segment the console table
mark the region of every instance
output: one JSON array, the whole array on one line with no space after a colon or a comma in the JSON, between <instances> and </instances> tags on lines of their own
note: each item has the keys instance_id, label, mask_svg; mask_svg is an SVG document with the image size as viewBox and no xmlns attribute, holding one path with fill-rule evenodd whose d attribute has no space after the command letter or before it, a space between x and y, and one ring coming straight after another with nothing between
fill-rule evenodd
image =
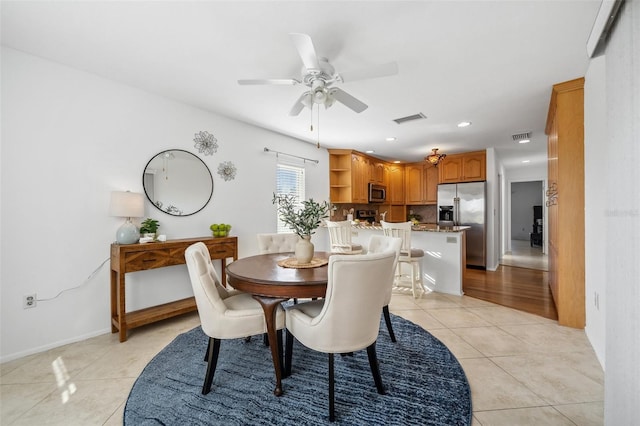
<instances>
[{"instance_id":1,"label":"console table","mask_svg":"<svg viewBox=\"0 0 640 426\"><path fill-rule=\"evenodd\" d=\"M126 341L128 329L137 327L193 311L197 310L195 298L191 297L131 312L126 312L125 287L125 274L128 273L184 264L186 263L184 255L186 248L197 242L202 242L207 246L212 259L220 259L222 266L222 283L226 286L226 261L228 257L237 260L237 237L224 237L220 238L206 237L199 238L177 239L162 242L123 244L112 244L110 260L111 268L111 325L112 333L119 332L120 343Z\"/></svg>"}]
</instances>

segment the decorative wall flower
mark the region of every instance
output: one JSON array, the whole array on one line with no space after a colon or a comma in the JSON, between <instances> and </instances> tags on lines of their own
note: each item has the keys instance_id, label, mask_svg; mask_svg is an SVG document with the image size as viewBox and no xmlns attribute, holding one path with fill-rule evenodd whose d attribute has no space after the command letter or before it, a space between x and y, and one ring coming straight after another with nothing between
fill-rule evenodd
<instances>
[{"instance_id":1,"label":"decorative wall flower","mask_svg":"<svg viewBox=\"0 0 640 426\"><path fill-rule=\"evenodd\" d=\"M214 136L206 131L201 131L197 133L196 132L194 140L195 144L195 148L198 149L199 153L204 153L204 155L211 155L216 152L218 147L217 140Z\"/></svg>"},{"instance_id":2,"label":"decorative wall flower","mask_svg":"<svg viewBox=\"0 0 640 426\"><path fill-rule=\"evenodd\" d=\"M226 181L232 180L235 178L236 172L237 169L233 163L229 161L226 161L219 164L218 169L218 174Z\"/></svg>"}]
</instances>

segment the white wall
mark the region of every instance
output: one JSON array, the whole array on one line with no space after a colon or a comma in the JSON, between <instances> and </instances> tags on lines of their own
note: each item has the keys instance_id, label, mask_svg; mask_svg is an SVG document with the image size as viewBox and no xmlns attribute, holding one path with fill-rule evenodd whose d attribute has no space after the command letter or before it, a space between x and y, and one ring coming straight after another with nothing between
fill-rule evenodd
<instances>
[{"instance_id":1,"label":"white wall","mask_svg":"<svg viewBox=\"0 0 640 426\"><path fill-rule=\"evenodd\" d=\"M498 175L499 165L494 147L486 150L486 231L486 270L495 271L499 265L499 260L500 256L499 251L500 219L499 211L500 207L499 186L499 179Z\"/></svg>"},{"instance_id":2,"label":"white wall","mask_svg":"<svg viewBox=\"0 0 640 426\"><path fill-rule=\"evenodd\" d=\"M638 423L638 409L640 405L640 324L640 110L640 1L622 2L621 10L605 50L606 72L607 137L604 147L606 166L605 184L606 194L606 238L604 242L606 255L606 361L605 384L605 424L610 425L629 425Z\"/></svg>"},{"instance_id":3,"label":"white wall","mask_svg":"<svg viewBox=\"0 0 640 426\"><path fill-rule=\"evenodd\" d=\"M608 175L607 162L603 161L602 154L607 152L606 103L605 57L602 56L591 61L585 77L584 106L585 121L584 132L585 184L585 282L586 324L585 331L603 368L605 364L605 318L606 296L606 275L605 266L607 240L605 211L607 207L606 181L604 177Z\"/></svg>"},{"instance_id":4,"label":"white wall","mask_svg":"<svg viewBox=\"0 0 640 426\"><path fill-rule=\"evenodd\" d=\"M264 147L319 160L319 165L307 163L307 196L319 200L328 200L328 156L325 150L303 142L241 123L124 85L3 47L2 51L1 254L1 360L6 361L63 344L110 331L109 262L84 286L58 295L60 291L80 285L109 255L109 247L123 219L107 216L111 190L142 192L142 173L147 162L158 152L171 148L188 150L201 157L215 176L213 198L207 207L193 216L175 217L161 212L146 201L145 214L160 221L162 233L172 238L210 235L209 224L222 222L233 224L232 235L238 236L240 257L257 253L256 232L275 232L276 214L271 202L275 184L276 155L262 151ZM127 301L129 310L192 295L185 267L175 266L127 275ZM214 134L219 144L217 154L202 157L193 146L193 135L202 129ZM238 168L236 180L226 182L217 175L217 167L223 161L232 161ZM35 309L22 309L22 296L34 292L40 299L55 298L50 301L40 301Z\"/></svg>"}]
</instances>

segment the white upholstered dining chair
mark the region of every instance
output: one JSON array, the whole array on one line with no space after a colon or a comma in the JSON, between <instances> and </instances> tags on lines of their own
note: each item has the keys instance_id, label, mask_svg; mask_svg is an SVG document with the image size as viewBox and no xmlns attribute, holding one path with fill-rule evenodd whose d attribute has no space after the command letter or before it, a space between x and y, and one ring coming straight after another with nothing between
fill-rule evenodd
<instances>
[{"instance_id":1,"label":"white upholstered dining chair","mask_svg":"<svg viewBox=\"0 0 640 426\"><path fill-rule=\"evenodd\" d=\"M410 286L414 298L418 298L418 293L424 294L428 291L423 284L422 271L422 259L424 256L424 250L411 247L411 242L412 222L393 223L381 221L381 225L385 236L398 237L403 241L394 280L394 288L397 289L404 287ZM407 266L409 270L408 273L403 273L403 266Z\"/></svg>"},{"instance_id":2,"label":"white upholstered dining chair","mask_svg":"<svg viewBox=\"0 0 640 426\"><path fill-rule=\"evenodd\" d=\"M203 332L209 337L207 352L207 369L201 394L206 394L210 391L217 363L221 340L247 337L253 335L267 333L264 312L260 304L250 294L234 290L227 290L221 283L213 266L208 249L204 243L198 242L188 247L185 252L185 258L197 306ZM282 329L285 323L285 318L283 309L279 307L276 316L276 325L280 343L282 340Z\"/></svg>"},{"instance_id":3,"label":"white upholstered dining chair","mask_svg":"<svg viewBox=\"0 0 640 426\"><path fill-rule=\"evenodd\" d=\"M362 245L354 243L352 243L352 227L350 221L325 221L328 230L330 241L330 249L331 253L348 254L358 254L362 253L363 249Z\"/></svg>"},{"instance_id":4,"label":"white upholstered dining chair","mask_svg":"<svg viewBox=\"0 0 640 426\"><path fill-rule=\"evenodd\" d=\"M391 250L395 252L396 256L393 268L394 272L396 270L402 244L402 239L400 238L377 235L372 235L370 238L367 249L367 254L372 254L379 253ZM389 309L389 304L391 300L394 277L392 276L388 286L385 289L385 298L383 308L383 314L389 335L392 342L396 343L396 338L392 327Z\"/></svg>"},{"instance_id":5,"label":"white upholstered dining chair","mask_svg":"<svg viewBox=\"0 0 640 426\"><path fill-rule=\"evenodd\" d=\"M296 233L262 233L257 235L258 245L260 254L276 253L295 252L295 247L300 238Z\"/></svg>"},{"instance_id":6,"label":"white upholstered dining chair","mask_svg":"<svg viewBox=\"0 0 640 426\"><path fill-rule=\"evenodd\" d=\"M386 289L393 277L396 254L392 249L381 253L354 255L333 255L329 258L327 287L325 299L297 304L286 308L286 333L285 376L291 375L293 343L294 338L308 348L328 354L329 408L329 421L335 420L334 397L334 354L349 353L366 348L373 377L378 393L385 394L378 365L375 346L380 326L380 315L386 296Z\"/></svg>"}]
</instances>

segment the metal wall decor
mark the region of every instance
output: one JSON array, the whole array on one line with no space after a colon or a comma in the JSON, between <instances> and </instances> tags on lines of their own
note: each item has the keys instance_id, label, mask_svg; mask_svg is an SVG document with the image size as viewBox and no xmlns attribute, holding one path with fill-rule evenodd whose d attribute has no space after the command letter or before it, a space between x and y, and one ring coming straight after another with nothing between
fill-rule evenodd
<instances>
[{"instance_id":1,"label":"metal wall decor","mask_svg":"<svg viewBox=\"0 0 640 426\"><path fill-rule=\"evenodd\" d=\"M218 169L218 174L226 181L232 180L235 178L237 169L236 168L234 164L230 161L226 161L219 164Z\"/></svg>"},{"instance_id":2,"label":"metal wall decor","mask_svg":"<svg viewBox=\"0 0 640 426\"><path fill-rule=\"evenodd\" d=\"M218 148L217 139L211 134L206 131L201 131L196 133L194 139L195 144L195 148L198 149L199 153L203 153L205 155L211 155L216 152Z\"/></svg>"},{"instance_id":3,"label":"metal wall decor","mask_svg":"<svg viewBox=\"0 0 640 426\"><path fill-rule=\"evenodd\" d=\"M549 187L549 188L546 192L547 200L545 204L548 207L555 205L557 205L557 198L558 194L557 185L554 181Z\"/></svg>"}]
</instances>

